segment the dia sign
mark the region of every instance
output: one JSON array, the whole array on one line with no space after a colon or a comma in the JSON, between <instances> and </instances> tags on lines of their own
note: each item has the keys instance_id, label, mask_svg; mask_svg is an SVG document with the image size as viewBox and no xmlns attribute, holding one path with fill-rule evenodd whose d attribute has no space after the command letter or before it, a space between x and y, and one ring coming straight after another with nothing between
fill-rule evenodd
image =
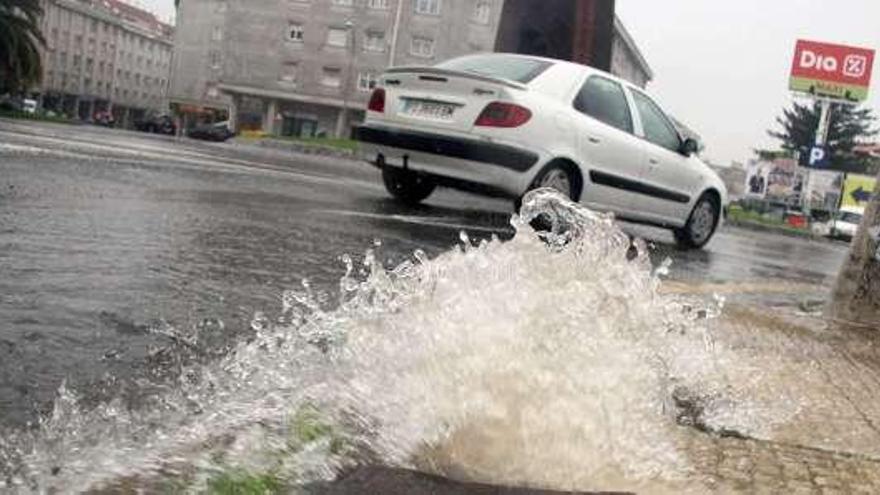
<instances>
[{"instance_id":1,"label":"dia sign","mask_svg":"<svg viewBox=\"0 0 880 495\"><path fill-rule=\"evenodd\" d=\"M874 50L812 41L798 40L791 73L790 90L813 95L856 102L867 100L875 54Z\"/></svg>"}]
</instances>

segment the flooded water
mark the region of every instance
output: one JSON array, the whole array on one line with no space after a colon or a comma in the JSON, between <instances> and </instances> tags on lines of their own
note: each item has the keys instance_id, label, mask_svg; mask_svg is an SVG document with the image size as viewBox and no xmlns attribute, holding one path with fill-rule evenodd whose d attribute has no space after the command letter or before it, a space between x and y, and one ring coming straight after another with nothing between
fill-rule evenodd
<instances>
[{"instance_id":1,"label":"flooded water","mask_svg":"<svg viewBox=\"0 0 880 495\"><path fill-rule=\"evenodd\" d=\"M341 467L365 458L388 465L411 467L464 479L562 489L634 489L648 485L676 491L702 487L691 475L688 459L679 452L683 397L701 398L700 420L709 429L735 423L745 433L766 432L787 415L783 405L767 417L746 398L723 400L732 393L721 363L731 361L733 351L717 344L710 334L712 323L724 308L722 299L660 294L666 264L654 269L643 243L635 244L607 218L567 202L551 191L540 191L526 200L522 220L514 219L515 236L509 242L462 239L459 246L432 259L417 250L411 259L387 268L379 261L382 245L372 246L362 258L343 258L338 300L307 283L285 293L277 313L257 313L250 324L255 335L215 363L188 365L174 384L163 383L139 409L129 410L118 398L93 407L81 404L75 392L62 386L52 412L36 429L6 435L0 454L7 489L22 491L125 485L207 487L223 473L255 473L291 485L332 478ZM554 219L554 232L538 235L524 221L543 213ZM765 377L757 371L748 383L759 384Z\"/></svg>"},{"instance_id":2,"label":"flooded water","mask_svg":"<svg viewBox=\"0 0 880 495\"><path fill-rule=\"evenodd\" d=\"M820 300L845 255L845 246L724 230L706 251L675 251L667 233L627 226L627 233L654 240L636 250L611 221L548 196L537 197L530 212L554 212L567 225L567 236L541 240L528 226L510 223L510 205L440 191L425 208L404 208L386 199L373 170L339 160L290 162L289 154L268 155L154 140L108 131L6 130L0 122L0 385L0 493L144 487L148 491L199 491L232 476L258 475L288 487L327 478L354 461L414 468L460 479L556 488L701 490L681 423L713 431L800 440L801 428L783 424L806 402L775 377L809 377L816 360L804 354L805 344L785 344L790 360L779 360L776 341L759 342L746 328L741 337L719 323L724 301L750 291L762 306Z\"/></svg>"}]
</instances>

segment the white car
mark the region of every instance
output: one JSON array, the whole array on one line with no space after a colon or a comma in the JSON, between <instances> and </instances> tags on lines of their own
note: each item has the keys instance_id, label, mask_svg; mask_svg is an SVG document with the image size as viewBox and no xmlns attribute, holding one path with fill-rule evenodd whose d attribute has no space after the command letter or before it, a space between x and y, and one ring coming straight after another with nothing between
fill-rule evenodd
<instances>
[{"instance_id":1,"label":"white car","mask_svg":"<svg viewBox=\"0 0 880 495\"><path fill-rule=\"evenodd\" d=\"M29 99L24 99L22 102L22 111L29 114L34 114L37 112L38 104L37 100Z\"/></svg>"},{"instance_id":2,"label":"white car","mask_svg":"<svg viewBox=\"0 0 880 495\"><path fill-rule=\"evenodd\" d=\"M864 208L843 207L835 218L830 224L830 228L829 237L850 240L854 238L862 221L864 213Z\"/></svg>"},{"instance_id":3,"label":"white car","mask_svg":"<svg viewBox=\"0 0 880 495\"><path fill-rule=\"evenodd\" d=\"M385 186L394 197L412 205L423 201L440 185L516 199L535 187L554 187L590 208L613 212L620 218L672 228L679 243L687 248L700 248L710 240L720 222L727 203L727 191L719 176L697 157L698 142L681 137L671 118L642 90L610 74L570 62L513 54L479 54L453 59L435 66L391 68L383 74L369 102L365 123L358 130L362 157L382 169Z\"/></svg>"}]
</instances>

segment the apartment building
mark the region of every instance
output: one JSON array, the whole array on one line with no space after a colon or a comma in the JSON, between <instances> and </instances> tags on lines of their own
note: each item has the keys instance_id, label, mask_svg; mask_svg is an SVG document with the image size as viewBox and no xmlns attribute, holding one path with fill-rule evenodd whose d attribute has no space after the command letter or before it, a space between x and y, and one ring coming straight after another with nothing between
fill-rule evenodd
<instances>
[{"instance_id":1,"label":"apartment building","mask_svg":"<svg viewBox=\"0 0 880 495\"><path fill-rule=\"evenodd\" d=\"M229 118L236 128L292 136L350 136L352 127L362 121L366 104L378 76L389 66L432 64L467 53L496 51L506 0L181 0L178 7L178 28L170 94L171 107L186 116L188 123ZM618 63L644 62L626 53L618 57ZM594 4L611 5L610 14L613 19L613 0L600 0Z\"/></svg>"},{"instance_id":2,"label":"apartment building","mask_svg":"<svg viewBox=\"0 0 880 495\"><path fill-rule=\"evenodd\" d=\"M111 112L120 125L127 126L147 112L167 110L167 93L173 50L173 28L157 19L153 14L118 0L40 0L44 7L42 27L47 43L43 55L45 76L39 91L43 108L84 120L92 120L97 113Z\"/></svg>"}]
</instances>

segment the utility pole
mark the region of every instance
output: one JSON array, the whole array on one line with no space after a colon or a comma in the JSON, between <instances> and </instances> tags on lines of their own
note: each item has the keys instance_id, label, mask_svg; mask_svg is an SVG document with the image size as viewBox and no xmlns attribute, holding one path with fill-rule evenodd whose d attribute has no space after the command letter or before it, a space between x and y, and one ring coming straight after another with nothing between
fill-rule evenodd
<instances>
[{"instance_id":1,"label":"utility pole","mask_svg":"<svg viewBox=\"0 0 880 495\"><path fill-rule=\"evenodd\" d=\"M345 131L348 126L348 119L349 109L348 109L351 86L353 66L356 53L355 48L356 41L355 24L352 20L347 20L345 24L346 30L346 42L349 47L349 54L347 68L346 67L343 89L343 104L337 124L336 138L347 138Z\"/></svg>"},{"instance_id":2,"label":"utility pole","mask_svg":"<svg viewBox=\"0 0 880 495\"><path fill-rule=\"evenodd\" d=\"M393 67L395 64L399 35L399 31L403 8L405 0L397 0L397 5L395 19L392 31L392 37L389 58L389 67Z\"/></svg>"}]
</instances>

